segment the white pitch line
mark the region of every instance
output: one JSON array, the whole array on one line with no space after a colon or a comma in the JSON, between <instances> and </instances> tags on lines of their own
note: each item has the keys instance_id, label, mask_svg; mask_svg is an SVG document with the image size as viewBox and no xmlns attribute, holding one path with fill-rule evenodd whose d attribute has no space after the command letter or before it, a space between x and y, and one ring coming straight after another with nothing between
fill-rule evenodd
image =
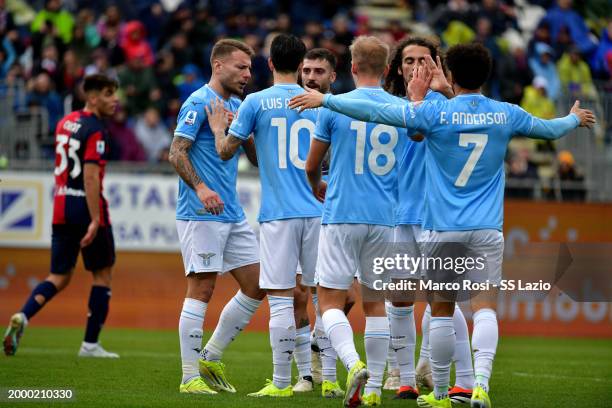
<instances>
[{"instance_id":1,"label":"white pitch line","mask_svg":"<svg viewBox=\"0 0 612 408\"><path fill-rule=\"evenodd\" d=\"M583 377L569 376L549 374L539 374L520 372L513 372L512 374L516 376L522 377L539 378L562 379L575 380L588 380L598 382L612 382L612 379L597 377Z\"/></svg>"}]
</instances>

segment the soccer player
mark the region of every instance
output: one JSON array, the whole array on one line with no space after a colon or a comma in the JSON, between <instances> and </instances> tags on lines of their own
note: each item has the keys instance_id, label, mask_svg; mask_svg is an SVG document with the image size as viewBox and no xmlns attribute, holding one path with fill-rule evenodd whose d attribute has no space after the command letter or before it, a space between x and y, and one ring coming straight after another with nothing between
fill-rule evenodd
<instances>
[{"instance_id":1,"label":"soccer player","mask_svg":"<svg viewBox=\"0 0 612 408\"><path fill-rule=\"evenodd\" d=\"M183 393L214 394L218 391L235 392L234 388L227 379L221 358L224 350L248 323L266 294L258 287L259 271L259 254L256 236L247 222L236 191L238 155L233 154L221 160L215 149L214 126L205 107L217 99L225 116L232 116L241 102L235 95L241 95L250 77L252 49L240 41L224 39L215 44L211 53L212 76L208 83L190 95L180 110L169 159L180 177L176 216L176 221L187 282L187 290L179 320L179 334L183 376L179 389ZM217 275L230 272L240 286L239 290L223 309L214 332L202 350L203 323L207 307L213 292ZM252 160L255 152L251 140L239 141Z\"/></svg>"},{"instance_id":2,"label":"soccer player","mask_svg":"<svg viewBox=\"0 0 612 408\"><path fill-rule=\"evenodd\" d=\"M118 354L105 351L97 340L108 314L109 308L112 268L115 261L115 250L107 203L102 190L106 161L110 150L108 134L102 120L113 115L118 102L116 81L103 75L97 74L86 77L83 82L86 103L84 109L70 113L57 124L55 135L56 156L54 173L55 183L51 254L51 271L47 278L36 286L19 313L13 314L4 338L4 351L6 355L15 355L20 338L30 319L58 293L67 287L73 274L79 253L82 254L85 269L93 273L93 281L89 299L89 311L84 340L78 353L79 357L95 357L118 358Z\"/></svg>"},{"instance_id":3,"label":"soccer player","mask_svg":"<svg viewBox=\"0 0 612 408\"><path fill-rule=\"evenodd\" d=\"M319 305L325 330L332 344L348 371L344 406L380 405L382 382L390 335L383 297L371 297L377 280L385 280L385 276L377 276L369 264L372 257L382 255L393 241L394 216L397 190L397 157L401 154L399 139L408 137L405 129L357 121L324 108L319 114L315 135L307 161L306 169L313 194L324 202L324 206L317 266ZM375 37L362 36L357 38L350 47L352 58L351 70L357 89L344 95L351 100L365 98L384 103L399 103L399 99L385 92L379 85L388 68L386 62L389 52L387 45ZM362 287L364 312L366 316L365 343L367 366L362 362L355 348L352 329L343 310L347 291L352 286L355 270ZM330 146L332 146L329 175L329 186L321 178L321 163Z\"/></svg>"},{"instance_id":4,"label":"soccer player","mask_svg":"<svg viewBox=\"0 0 612 408\"><path fill-rule=\"evenodd\" d=\"M461 243L472 253L485 258L484 269L488 282L495 285L500 283L503 252L502 224L504 183L504 159L510 138L516 134L539 139L558 139L577 127L592 127L596 119L591 111L580 108L579 100L573 105L568 116L551 120L544 120L534 117L515 105L491 100L481 94L481 88L489 76L492 63L490 54L480 43L452 46L446 56L455 97L447 101L400 104L382 104L363 99L357 101L344 96L321 95L313 91L293 101L291 106L306 108L324 106L362 120L368 120L398 126L409 126L426 135L426 175L428 182L423 225L425 231L420 239L428 257L437 256L445 249L441 242ZM475 363L475 379L471 403L472 408L488 408L492 406L488 394L490 377L498 340L498 329L496 312L497 288L493 285L490 290L472 294L471 303L474 314L472 345ZM434 292L434 299L431 303L430 348L434 391L417 399L419 407L450 408L451 404L448 394L451 361L454 353L456 337L452 317L455 305L452 301L441 302ZM409 85L415 100L422 100L429 86L431 74L419 68Z\"/></svg>"},{"instance_id":5,"label":"soccer player","mask_svg":"<svg viewBox=\"0 0 612 408\"><path fill-rule=\"evenodd\" d=\"M422 255L417 242L421 233L426 186L425 173L425 143L420 142L423 137L409 131L417 141L406 139L406 146L399 161L398 180L398 207L396 213L395 241L410 257L418 258ZM399 388L396 398L405 399L416 399L419 395L414 383L419 382L429 388L433 388L429 358L429 337L430 309L428 305L423 317L422 324L423 337L415 379L414 357L416 338L413 303L401 299L397 302L387 303L387 312L390 321L391 335L391 348L396 356L399 367ZM415 66L427 64L435 74L425 98L426 101L445 100L455 95L445 77L437 46L433 41L422 37L412 37L399 43L396 48L390 64L390 70L385 81L385 89L392 94L406 99L406 104L410 100L406 90ZM454 312L453 319L457 340L455 354L456 380L455 385L449 392L449 397L455 402L465 402L470 400L473 381L472 355L469 340L469 334L466 320L458 305ZM393 277L399 279L418 279L421 274L411 275L405 270ZM394 378L390 374L385 385ZM438 88L444 95L433 90Z\"/></svg>"},{"instance_id":6,"label":"soccer player","mask_svg":"<svg viewBox=\"0 0 612 408\"><path fill-rule=\"evenodd\" d=\"M293 387L293 392L303 392L312 391L315 382L322 383L322 396L327 397L344 396L339 387L335 387L336 363L337 356L328 340L324 335L322 328L314 279L314 274L311 282L302 282L302 271L298 266L294 299L294 313L296 325L296 339L294 357L298 370L298 381ZM300 78L304 87L318 90L323 93L328 93L332 84L336 78L336 67L337 61L335 55L327 49L321 48L311 49L306 53L301 67ZM309 292L312 292L313 302L316 316L315 327L311 335L310 324L307 311ZM322 378L322 370L320 358L325 360L326 379ZM317 335L322 335L321 346L317 342Z\"/></svg>"},{"instance_id":7,"label":"soccer player","mask_svg":"<svg viewBox=\"0 0 612 408\"><path fill-rule=\"evenodd\" d=\"M322 206L310 193L304 170L305 162L316 120L317 111L298 112L287 107L290 98L305 91L297 84L298 72L307 49L302 41L293 35L280 34L271 43L269 67L273 73L274 85L262 91L248 95L242 103L226 137L221 128L215 131L218 152L222 159L230 158L239 146L253 132L259 166L261 186L261 206L259 215L261 263L260 287L267 291L270 308L269 327L274 369L272 381L268 383L259 391L248 395L256 397L289 397L293 395L291 383L291 367L296 338L293 291L296 286L296 270L299 262L302 273L302 283L308 285L313 283L317 253Z\"/></svg>"}]
</instances>

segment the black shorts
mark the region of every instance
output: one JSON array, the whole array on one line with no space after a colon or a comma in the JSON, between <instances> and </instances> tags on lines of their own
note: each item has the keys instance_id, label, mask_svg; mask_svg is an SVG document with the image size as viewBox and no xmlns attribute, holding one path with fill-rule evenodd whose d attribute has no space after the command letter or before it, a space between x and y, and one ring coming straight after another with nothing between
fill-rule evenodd
<instances>
[{"instance_id":1,"label":"black shorts","mask_svg":"<svg viewBox=\"0 0 612 408\"><path fill-rule=\"evenodd\" d=\"M99 228L96 236L91 244L84 248L80 249L80 241L86 233L88 225L68 224L53 224L52 229L51 262L51 273L58 274L66 274L76 266L79 251L81 251L85 268L86 270L93 271L112 266L115 262L115 253L114 240L111 226L103 227Z\"/></svg>"}]
</instances>

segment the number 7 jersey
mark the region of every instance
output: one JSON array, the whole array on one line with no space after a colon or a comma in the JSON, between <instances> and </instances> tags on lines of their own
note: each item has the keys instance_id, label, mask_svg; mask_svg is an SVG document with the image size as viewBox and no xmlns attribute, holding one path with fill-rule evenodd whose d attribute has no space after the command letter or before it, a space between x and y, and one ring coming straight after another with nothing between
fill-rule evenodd
<instances>
[{"instance_id":1,"label":"number 7 jersey","mask_svg":"<svg viewBox=\"0 0 612 408\"><path fill-rule=\"evenodd\" d=\"M407 130L404 128L360 121L324 108L320 111L315 132L316 139L330 144L331 152L329 175L329 185L327 189L322 221L323 225L344 223L395 226L394 214L398 191L397 178L398 161L407 145ZM381 103L407 103L377 87L362 87L342 95L346 99L366 99Z\"/></svg>"},{"instance_id":2,"label":"number 7 jersey","mask_svg":"<svg viewBox=\"0 0 612 408\"><path fill-rule=\"evenodd\" d=\"M55 136L55 151L56 155L54 172L55 180L53 224L89 224L90 218L84 186L83 171L84 164L89 163L97 164L100 169L100 196L99 200L100 214L100 226L109 226L110 222L107 203L103 195L103 181L107 157L110 147L106 129L102 121L92 113L79 110L66 115L57 125Z\"/></svg>"},{"instance_id":3,"label":"number 7 jersey","mask_svg":"<svg viewBox=\"0 0 612 408\"><path fill-rule=\"evenodd\" d=\"M277 84L262 91L248 95L240 106L236 117L232 123L229 133L242 140L247 140L250 134L254 134L262 192L259 222L263 222L283 219L321 217L322 206L313 195L305 174L305 163L314 129L318 110L307 110L301 113L288 108L290 98L305 92L298 84Z\"/></svg>"}]
</instances>

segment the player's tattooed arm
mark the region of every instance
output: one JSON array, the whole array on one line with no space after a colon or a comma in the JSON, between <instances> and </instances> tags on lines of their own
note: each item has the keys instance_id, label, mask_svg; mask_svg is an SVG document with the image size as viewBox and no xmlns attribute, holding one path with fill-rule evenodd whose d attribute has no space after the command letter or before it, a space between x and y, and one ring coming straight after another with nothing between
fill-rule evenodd
<instances>
[{"instance_id":1,"label":"player's tattooed arm","mask_svg":"<svg viewBox=\"0 0 612 408\"><path fill-rule=\"evenodd\" d=\"M196 188L202 181L194 169L189 157L189 151L193 142L186 138L179 136L174 136L170 149L169 156L169 160L178 174L188 186L195 190Z\"/></svg>"},{"instance_id":2,"label":"player's tattooed arm","mask_svg":"<svg viewBox=\"0 0 612 408\"><path fill-rule=\"evenodd\" d=\"M203 204L206 211L214 215L218 215L222 213L224 208L224 203L218 194L207 186L198 175L193 166L189 157L189 151L193 142L186 138L179 136L175 136L170 147L169 160L182 180L195 191L201 203Z\"/></svg>"},{"instance_id":3,"label":"player's tattooed arm","mask_svg":"<svg viewBox=\"0 0 612 408\"><path fill-rule=\"evenodd\" d=\"M228 113L224 108L222 101L217 99L210 104L210 107L206 106L205 108L211 130L215 138L215 147L220 158L225 161L231 159L243 142L242 140L232 135L226 135L226 131L228 127L229 121Z\"/></svg>"}]
</instances>

